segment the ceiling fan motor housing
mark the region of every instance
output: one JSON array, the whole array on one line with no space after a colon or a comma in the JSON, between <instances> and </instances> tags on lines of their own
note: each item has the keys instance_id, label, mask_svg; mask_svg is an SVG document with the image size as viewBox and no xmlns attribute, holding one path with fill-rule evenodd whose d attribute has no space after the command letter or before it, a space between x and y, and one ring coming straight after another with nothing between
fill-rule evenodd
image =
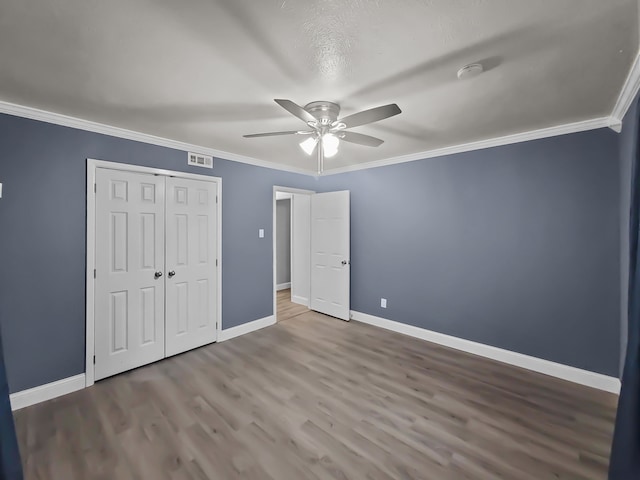
<instances>
[{"instance_id":1,"label":"ceiling fan motor housing","mask_svg":"<svg viewBox=\"0 0 640 480\"><path fill-rule=\"evenodd\" d=\"M315 101L307 104L304 109L318 119L320 125L327 126L332 124L337 121L340 111L340 106L334 103L325 101Z\"/></svg>"}]
</instances>

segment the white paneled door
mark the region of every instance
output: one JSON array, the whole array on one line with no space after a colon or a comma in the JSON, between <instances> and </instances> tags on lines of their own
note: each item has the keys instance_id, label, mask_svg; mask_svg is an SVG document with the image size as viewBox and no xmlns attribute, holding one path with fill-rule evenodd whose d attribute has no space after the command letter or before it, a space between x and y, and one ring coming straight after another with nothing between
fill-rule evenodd
<instances>
[{"instance_id":1,"label":"white paneled door","mask_svg":"<svg viewBox=\"0 0 640 480\"><path fill-rule=\"evenodd\" d=\"M218 313L217 257L218 247L217 184L213 182L98 168L96 174L95 310L94 314L95 380L100 379L128 370L216 341Z\"/></svg>"},{"instance_id":2,"label":"white paneled door","mask_svg":"<svg viewBox=\"0 0 640 480\"><path fill-rule=\"evenodd\" d=\"M95 379L101 379L161 359L165 356L164 321L165 284L162 276L164 271L165 199L165 181L164 177L103 169L99 167L96 172L96 269L95 292Z\"/></svg>"},{"instance_id":3,"label":"white paneled door","mask_svg":"<svg viewBox=\"0 0 640 480\"><path fill-rule=\"evenodd\" d=\"M311 294L310 309L345 320L349 320L350 304L350 198L349 191L341 191L318 194L311 196Z\"/></svg>"},{"instance_id":4,"label":"white paneled door","mask_svg":"<svg viewBox=\"0 0 640 480\"><path fill-rule=\"evenodd\" d=\"M216 341L217 286L216 284L217 222L215 205L218 186L214 183L180 178L167 178L167 204L166 211L167 227L166 248L167 284L166 299L166 355L169 356Z\"/></svg>"}]
</instances>

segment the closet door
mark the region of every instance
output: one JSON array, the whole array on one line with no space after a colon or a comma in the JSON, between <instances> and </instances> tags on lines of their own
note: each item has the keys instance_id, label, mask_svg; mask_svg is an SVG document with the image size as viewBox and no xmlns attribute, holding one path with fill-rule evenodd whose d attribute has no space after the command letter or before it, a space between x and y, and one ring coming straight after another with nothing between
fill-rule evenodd
<instances>
[{"instance_id":1,"label":"closet door","mask_svg":"<svg viewBox=\"0 0 640 480\"><path fill-rule=\"evenodd\" d=\"M165 325L166 355L171 356L216 341L217 305L217 277L216 273L217 237L217 212L216 205L217 185L209 182L176 178L167 178L166 225L166 320Z\"/></svg>"},{"instance_id":2,"label":"closet door","mask_svg":"<svg viewBox=\"0 0 640 480\"><path fill-rule=\"evenodd\" d=\"M165 177L97 168L96 174L96 242L95 317L95 376L97 380L162 359L165 355L164 320L165 283L163 278L165 246L164 242L165 228Z\"/></svg>"}]
</instances>

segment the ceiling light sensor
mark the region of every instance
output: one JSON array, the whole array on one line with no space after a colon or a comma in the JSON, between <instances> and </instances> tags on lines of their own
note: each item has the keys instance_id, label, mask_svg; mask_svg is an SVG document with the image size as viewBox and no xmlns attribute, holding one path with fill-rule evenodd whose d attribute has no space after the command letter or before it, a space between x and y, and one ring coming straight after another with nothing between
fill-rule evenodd
<instances>
[{"instance_id":1,"label":"ceiling light sensor","mask_svg":"<svg viewBox=\"0 0 640 480\"><path fill-rule=\"evenodd\" d=\"M460 80L472 78L482 73L484 69L483 65L479 63L473 63L464 66L458 70L457 74L457 78Z\"/></svg>"}]
</instances>

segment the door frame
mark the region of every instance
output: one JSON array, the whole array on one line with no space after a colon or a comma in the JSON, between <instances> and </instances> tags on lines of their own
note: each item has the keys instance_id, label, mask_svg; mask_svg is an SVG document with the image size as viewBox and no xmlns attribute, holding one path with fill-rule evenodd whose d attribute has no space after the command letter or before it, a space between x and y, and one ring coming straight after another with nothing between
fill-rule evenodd
<instances>
[{"instance_id":1,"label":"door frame","mask_svg":"<svg viewBox=\"0 0 640 480\"><path fill-rule=\"evenodd\" d=\"M280 192L296 194L308 195L310 196L315 194L315 191L301 189L274 185L272 195L272 210L273 214L272 227L272 253L273 267L272 265L273 273L273 313L276 324L278 320L277 315L277 273L276 228L276 209L277 205L276 198L276 192ZM293 235L293 230L291 227L291 235ZM292 201L290 205L294 205ZM293 261L291 261L291 265L293 265Z\"/></svg>"},{"instance_id":2,"label":"door frame","mask_svg":"<svg viewBox=\"0 0 640 480\"><path fill-rule=\"evenodd\" d=\"M95 231L96 225L95 212L96 206L95 187L96 169L101 168L138 173L158 175L205 181L217 184L217 253L218 264L217 273L217 319L216 338L219 339L222 329L222 178L205 175L180 172L163 169L87 158L86 189L86 302L85 321L86 325L85 362L85 388L93 385L95 381L95 371L93 367L93 363L95 348L95 296L94 271L96 267L95 256Z\"/></svg>"}]
</instances>

